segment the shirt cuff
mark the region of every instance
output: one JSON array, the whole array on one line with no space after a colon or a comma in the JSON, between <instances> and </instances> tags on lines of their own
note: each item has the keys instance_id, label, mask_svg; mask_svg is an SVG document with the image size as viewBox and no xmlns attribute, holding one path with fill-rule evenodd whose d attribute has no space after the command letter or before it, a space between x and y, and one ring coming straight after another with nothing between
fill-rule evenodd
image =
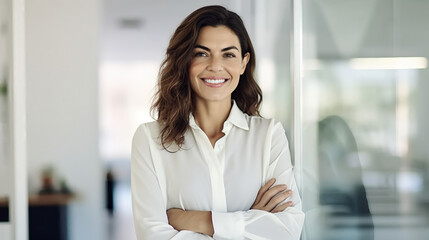
<instances>
[{"instance_id":1,"label":"shirt cuff","mask_svg":"<svg viewBox=\"0 0 429 240\"><path fill-rule=\"evenodd\" d=\"M212 220L214 231L213 239L239 239L243 238L245 226L244 221L243 212L236 212L226 213L216 212L212 211Z\"/></svg>"}]
</instances>

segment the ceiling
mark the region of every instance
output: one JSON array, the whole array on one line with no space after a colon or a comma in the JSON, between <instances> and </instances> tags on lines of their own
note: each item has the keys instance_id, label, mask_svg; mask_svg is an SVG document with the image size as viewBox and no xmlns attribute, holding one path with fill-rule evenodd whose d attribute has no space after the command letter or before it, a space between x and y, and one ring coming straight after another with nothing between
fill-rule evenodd
<instances>
[{"instance_id":1,"label":"ceiling","mask_svg":"<svg viewBox=\"0 0 429 240\"><path fill-rule=\"evenodd\" d=\"M217 4L223 5L232 9L239 7L240 1L229 1L225 0L221 1L204 1L182 0L181 1L169 0L147 1L149 0L104 0L101 42L101 55L102 61L135 61L158 60L162 59L169 40L175 29L186 16L194 10L204 5Z\"/></svg>"},{"instance_id":2,"label":"ceiling","mask_svg":"<svg viewBox=\"0 0 429 240\"><path fill-rule=\"evenodd\" d=\"M314 57L325 59L339 59L355 57L419 56L427 56L429 51L429 34L425 29L424 23L429 22L429 1L415 0L402 1L398 0L305 0L303 8L304 34L304 53L313 50ZM101 42L101 61L160 61L163 57L170 37L175 29L190 12L204 5L217 4L223 5L241 15L246 24L256 47L260 42L258 49L263 53L269 47L273 52L280 43L274 39L269 38L288 39L290 33L284 24L274 24L278 21L286 21L280 17L290 14L283 0L253 0L249 1L243 0L202 1L186 0L177 1L173 0L160 0L156 1L142 0L104 0ZM255 16L255 12L261 13L260 6L265 6L266 10L265 14ZM264 35L251 34L260 32L269 33ZM257 31L258 27L264 31Z\"/></svg>"}]
</instances>

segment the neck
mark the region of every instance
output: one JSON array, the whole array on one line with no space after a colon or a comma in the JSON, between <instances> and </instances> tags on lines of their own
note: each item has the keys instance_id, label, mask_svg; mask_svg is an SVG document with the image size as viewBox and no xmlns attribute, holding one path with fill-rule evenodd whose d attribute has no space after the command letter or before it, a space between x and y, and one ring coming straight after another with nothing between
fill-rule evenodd
<instances>
[{"instance_id":1,"label":"neck","mask_svg":"<svg viewBox=\"0 0 429 240\"><path fill-rule=\"evenodd\" d=\"M222 131L224 122L225 122L230 112L232 104L230 98L225 101L196 101L196 107L194 115L195 120L198 125L206 134L210 140L213 145L220 138L224 135Z\"/></svg>"}]
</instances>

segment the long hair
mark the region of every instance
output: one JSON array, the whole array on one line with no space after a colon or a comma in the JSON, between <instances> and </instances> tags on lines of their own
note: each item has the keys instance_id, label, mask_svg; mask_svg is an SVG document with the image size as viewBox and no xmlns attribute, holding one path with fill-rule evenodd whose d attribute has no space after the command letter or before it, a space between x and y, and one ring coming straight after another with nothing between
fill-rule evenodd
<instances>
[{"instance_id":1,"label":"long hair","mask_svg":"<svg viewBox=\"0 0 429 240\"><path fill-rule=\"evenodd\" d=\"M237 35L241 46L242 58L246 53L250 53L250 59L244 72L240 77L239 84L232 94L232 98L243 112L251 116L260 115L259 110L262 100L262 92L254 77L255 62L255 53L249 36L241 19L236 13L232 12L221 6L205 6L193 12L183 20L176 30L171 38L166 52L166 56L161 65L158 77L158 89L155 95L151 109L153 115L157 115L161 127L160 138L162 146L166 149L174 143L181 147L184 142L184 135L189 126L189 119L190 115L195 109L194 94L190 84L188 69L192 58L194 49L201 29L206 26L225 26L229 28Z\"/></svg>"}]
</instances>

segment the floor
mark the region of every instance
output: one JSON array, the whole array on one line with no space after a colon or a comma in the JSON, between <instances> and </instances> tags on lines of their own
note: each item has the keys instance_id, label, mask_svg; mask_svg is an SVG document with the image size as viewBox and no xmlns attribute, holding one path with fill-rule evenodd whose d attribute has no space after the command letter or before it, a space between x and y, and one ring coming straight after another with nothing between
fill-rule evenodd
<instances>
[{"instance_id":1,"label":"floor","mask_svg":"<svg viewBox=\"0 0 429 240\"><path fill-rule=\"evenodd\" d=\"M129 184L125 183L117 183L115 186L115 196L114 194L115 208L114 215L109 218L108 223L108 227L109 235L108 240L137 240L135 233L133 222L132 214L131 195L131 189Z\"/></svg>"}]
</instances>

